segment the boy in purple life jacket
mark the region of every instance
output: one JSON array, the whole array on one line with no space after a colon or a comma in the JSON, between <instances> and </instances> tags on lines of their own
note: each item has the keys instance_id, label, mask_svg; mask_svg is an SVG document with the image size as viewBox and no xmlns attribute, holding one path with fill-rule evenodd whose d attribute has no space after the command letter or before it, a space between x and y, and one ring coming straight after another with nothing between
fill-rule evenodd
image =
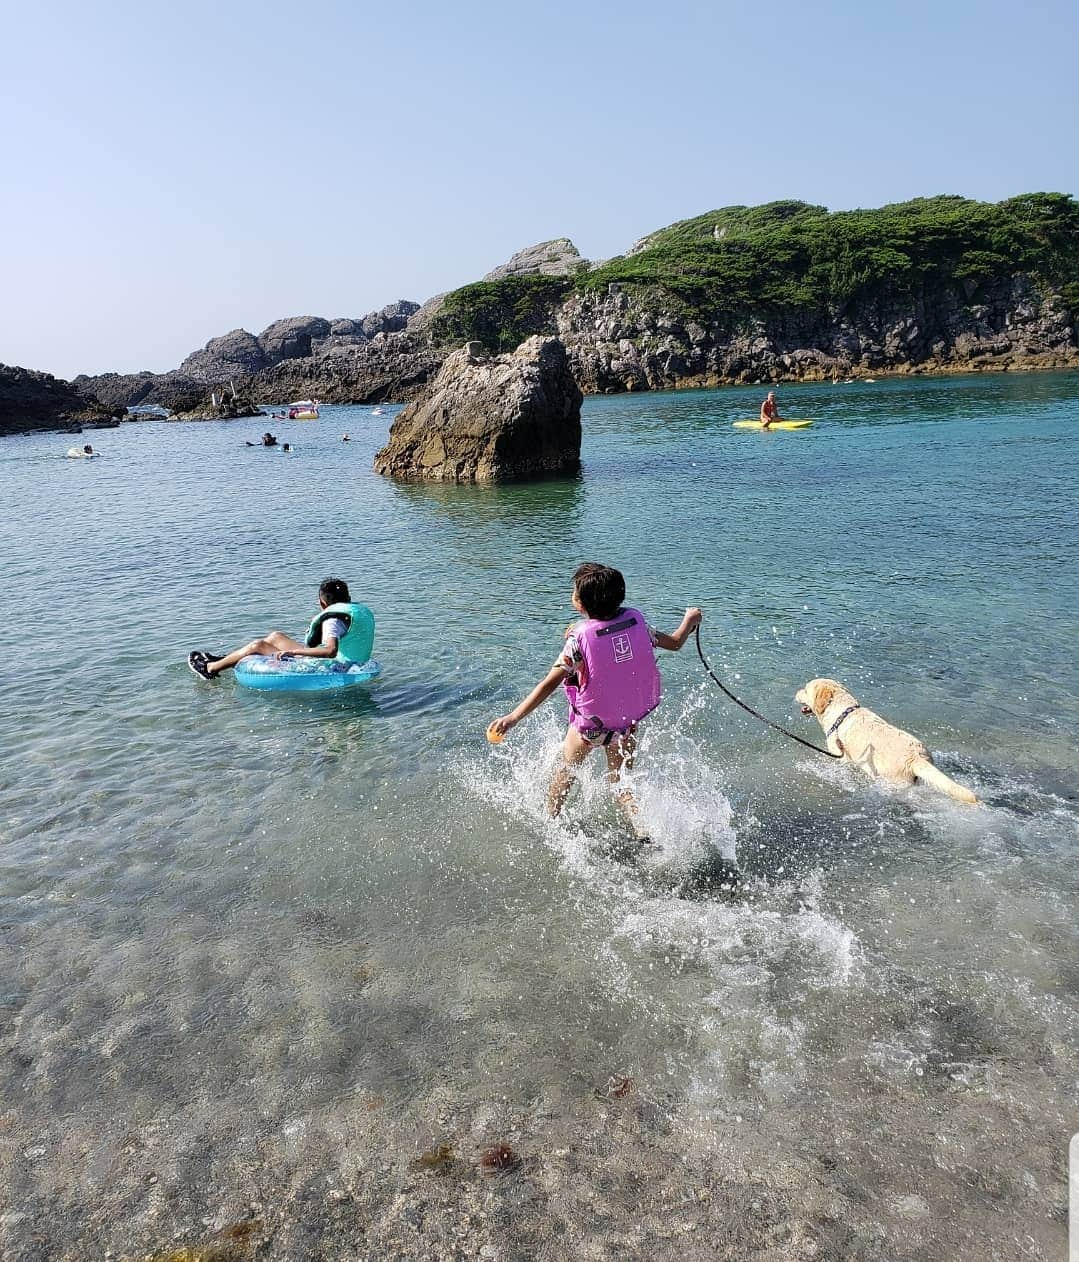
<instances>
[{"instance_id":1,"label":"boy in purple life jacket","mask_svg":"<svg viewBox=\"0 0 1079 1262\"><path fill-rule=\"evenodd\" d=\"M579 566L574 575L572 604L585 618L568 628L562 653L547 675L513 711L491 722L487 736L499 742L508 731L550 697L561 683L569 700L569 724L562 751L562 765L556 769L548 791L548 812L553 818L560 813L574 781L576 770L596 747L606 751L609 784L617 786L623 766L632 769L637 723L660 704L661 686L654 648L679 651L702 618L700 609L688 608L677 630L670 635L652 630L639 610L625 606L625 581L620 571L590 561ZM623 789L617 799L639 839L647 842L638 825L636 802L631 792Z\"/></svg>"}]
</instances>

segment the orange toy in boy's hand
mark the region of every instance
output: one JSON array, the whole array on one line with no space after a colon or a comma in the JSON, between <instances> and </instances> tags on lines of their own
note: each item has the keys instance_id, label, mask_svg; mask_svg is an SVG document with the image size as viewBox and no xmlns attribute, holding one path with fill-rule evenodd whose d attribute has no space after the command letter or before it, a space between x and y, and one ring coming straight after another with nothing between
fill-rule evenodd
<instances>
[{"instance_id":1,"label":"orange toy in boy's hand","mask_svg":"<svg viewBox=\"0 0 1079 1262\"><path fill-rule=\"evenodd\" d=\"M503 742L505 735L496 728L496 721L490 724L486 731L487 740L493 744L498 744Z\"/></svg>"}]
</instances>

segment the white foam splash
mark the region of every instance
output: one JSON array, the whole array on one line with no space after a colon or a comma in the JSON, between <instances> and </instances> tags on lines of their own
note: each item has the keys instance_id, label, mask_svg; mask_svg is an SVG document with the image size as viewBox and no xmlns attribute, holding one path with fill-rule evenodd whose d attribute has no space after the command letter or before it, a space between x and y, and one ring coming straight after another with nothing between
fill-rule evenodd
<instances>
[{"instance_id":1,"label":"white foam splash","mask_svg":"<svg viewBox=\"0 0 1079 1262\"><path fill-rule=\"evenodd\" d=\"M643 731L636 769L625 778L639 801L640 819L655 841L628 864L612 859L609 842L626 837L627 827L612 802L602 755L594 755L582 769L561 821L550 821L545 810L546 789L564 733L553 709L535 717L527 728L462 767L467 789L543 840L578 887L582 908L606 925L607 945L595 958L605 985L659 1018L673 1000L662 978L691 972L698 990L696 1025L704 1042L704 1058L695 1077L700 1100L730 1091L737 1064L756 1064L759 1090L776 1099L805 1077L802 1006L814 992L847 985L861 974L860 949L853 930L820 910L820 876L770 884L753 883L748 899L716 894L688 899L679 895L693 873L717 855L734 862L737 839L733 809L724 789L724 767L690 735L690 717L711 699L703 689L694 689L666 714L651 719Z\"/></svg>"}]
</instances>

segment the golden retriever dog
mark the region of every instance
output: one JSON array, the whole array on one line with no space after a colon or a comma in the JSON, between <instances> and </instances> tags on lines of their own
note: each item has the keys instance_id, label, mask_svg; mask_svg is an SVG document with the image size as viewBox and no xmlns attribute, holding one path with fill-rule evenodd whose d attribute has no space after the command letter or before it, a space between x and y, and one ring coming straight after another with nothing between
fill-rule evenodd
<instances>
[{"instance_id":1,"label":"golden retriever dog","mask_svg":"<svg viewBox=\"0 0 1079 1262\"><path fill-rule=\"evenodd\" d=\"M921 780L960 802L976 805L977 799L973 792L951 779L935 766L925 745L912 735L891 725L875 713L862 706L839 682L825 677L810 681L794 695L803 708L803 714L816 716L826 735L826 745L831 752L842 755L872 777L882 777L907 786Z\"/></svg>"}]
</instances>

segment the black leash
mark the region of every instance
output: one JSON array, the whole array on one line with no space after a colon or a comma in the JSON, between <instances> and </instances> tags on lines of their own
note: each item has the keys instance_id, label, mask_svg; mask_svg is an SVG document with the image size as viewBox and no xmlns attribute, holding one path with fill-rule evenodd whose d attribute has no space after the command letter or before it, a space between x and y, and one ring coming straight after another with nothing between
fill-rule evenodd
<instances>
[{"instance_id":1,"label":"black leash","mask_svg":"<svg viewBox=\"0 0 1079 1262\"><path fill-rule=\"evenodd\" d=\"M695 629L695 638L698 655L708 674L723 693L741 708L767 725L806 747L834 759L841 759L844 755L833 753L810 742L782 727L759 713L732 693L715 674L704 655L701 647L699 625Z\"/></svg>"}]
</instances>

